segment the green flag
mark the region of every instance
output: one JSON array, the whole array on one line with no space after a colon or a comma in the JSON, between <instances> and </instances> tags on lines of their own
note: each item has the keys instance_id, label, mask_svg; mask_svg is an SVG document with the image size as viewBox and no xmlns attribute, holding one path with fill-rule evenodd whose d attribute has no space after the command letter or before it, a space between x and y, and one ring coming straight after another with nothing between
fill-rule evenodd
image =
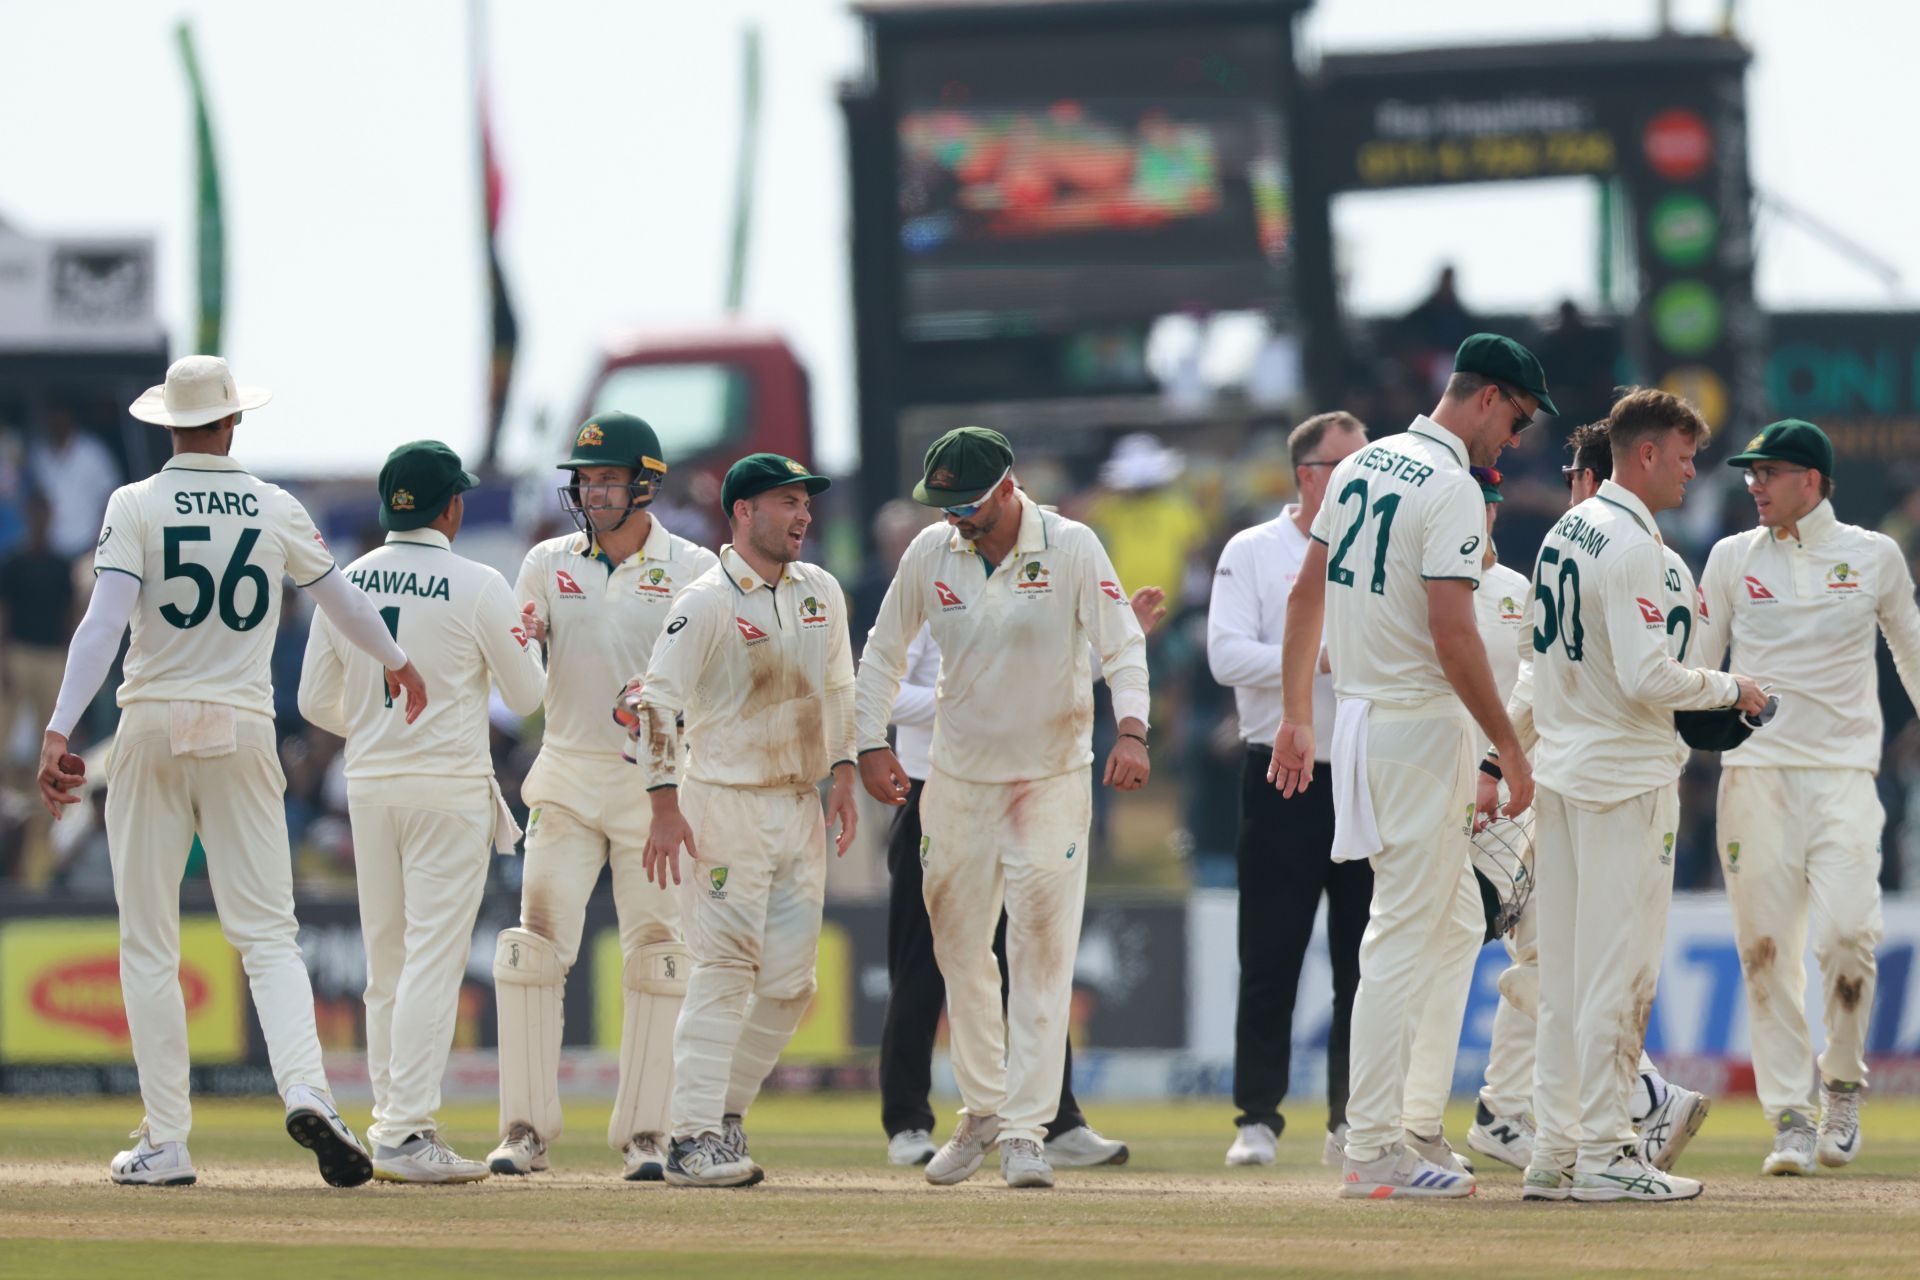
<instances>
[{"instance_id":1,"label":"green flag","mask_svg":"<svg viewBox=\"0 0 1920 1280\"><path fill-rule=\"evenodd\" d=\"M213 355L220 354L224 296L224 233L218 169L205 93L189 24L182 21L175 30L193 99L195 142L195 188L197 196L196 269L198 296L195 353Z\"/></svg>"}]
</instances>

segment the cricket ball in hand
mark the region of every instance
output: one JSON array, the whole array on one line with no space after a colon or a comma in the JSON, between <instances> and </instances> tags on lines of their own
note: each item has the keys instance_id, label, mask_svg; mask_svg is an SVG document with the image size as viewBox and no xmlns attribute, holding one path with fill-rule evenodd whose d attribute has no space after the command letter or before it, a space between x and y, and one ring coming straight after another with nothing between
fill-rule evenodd
<instances>
[{"instance_id":1,"label":"cricket ball in hand","mask_svg":"<svg viewBox=\"0 0 1920 1280\"><path fill-rule=\"evenodd\" d=\"M62 772L84 778L85 774L85 762L80 756L70 753L62 755L59 761L59 767Z\"/></svg>"}]
</instances>

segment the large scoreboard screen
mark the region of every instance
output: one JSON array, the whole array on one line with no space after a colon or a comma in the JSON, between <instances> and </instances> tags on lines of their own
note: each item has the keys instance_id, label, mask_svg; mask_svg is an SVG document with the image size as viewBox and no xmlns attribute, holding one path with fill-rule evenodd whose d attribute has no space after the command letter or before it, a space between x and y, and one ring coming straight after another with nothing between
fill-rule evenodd
<instances>
[{"instance_id":1,"label":"large scoreboard screen","mask_svg":"<svg viewBox=\"0 0 1920 1280\"><path fill-rule=\"evenodd\" d=\"M1284 25L1226 24L1191 27L969 35L953 33L897 46L891 66L905 337L920 340L1067 332L1091 326L1142 320L1180 309L1280 308L1288 298L1293 239L1293 200L1284 106L1292 72Z\"/></svg>"}]
</instances>

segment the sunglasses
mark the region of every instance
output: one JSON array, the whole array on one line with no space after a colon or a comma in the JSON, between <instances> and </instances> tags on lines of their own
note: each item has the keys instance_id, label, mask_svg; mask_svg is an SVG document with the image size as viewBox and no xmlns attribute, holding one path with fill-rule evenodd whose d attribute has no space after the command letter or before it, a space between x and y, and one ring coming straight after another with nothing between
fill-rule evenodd
<instances>
[{"instance_id":1,"label":"sunglasses","mask_svg":"<svg viewBox=\"0 0 1920 1280\"><path fill-rule=\"evenodd\" d=\"M1010 466L978 500L973 503L940 508L946 516L964 520L974 515L989 502L1000 485L1010 474Z\"/></svg>"},{"instance_id":2,"label":"sunglasses","mask_svg":"<svg viewBox=\"0 0 1920 1280\"><path fill-rule=\"evenodd\" d=\"M1521 415L1512 425L1510 429L1512 435L1518 436L1532 423L1534 415L1526 409L1516 397L1504 388L1499 388L1501 396L1519 410Z\"/></svg>"}]
</instances>

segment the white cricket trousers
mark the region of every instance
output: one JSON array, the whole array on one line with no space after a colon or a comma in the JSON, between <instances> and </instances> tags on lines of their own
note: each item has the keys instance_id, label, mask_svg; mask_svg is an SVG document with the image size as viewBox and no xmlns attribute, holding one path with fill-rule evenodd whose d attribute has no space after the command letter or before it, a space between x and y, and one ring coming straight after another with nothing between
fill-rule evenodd
<instances>
[{"instance_id":1,"label":"white cricket trousers","mask_svg":"<svg viewBox=\"0 0 1920 1280\"><path fill-rule=\"evenodd\" d=\"M410 776L348 781L360 919L369 973L364 997L370 1077L374 1098L371 1138L377 1144L395 1148L414 1134L433 1130L459 1002L460 990L492 853L493 797L487 778Z\"/></svg>"},{"instance_id":2,"label":"white cricket trousers","mask_svg":"<svg viewBox=\"0 0 1920 1280\"><path fill-rule=\"evenodd\" d=\"M921 799L923 886L937 961L946 985L951 1059L965 1114L1001 1116L1000 1141L1018 1137L1043 1142L1046 1126L1057 1111L1071 1008L1072 985L1085 897L1091 806L1091 772L1085 768L1031 782L976 784L931 769ZM999 968L992 946L1003 905L1007 916L1006 950L1009 987L1003 1014Z\"/></svg>"},{"instance_id":3,"label":"white cricket trousers","mask_svg":"<svg viewBox=\"0 0 1920 1280\"><path fill-rule=\"evenodd\" d=\"M673 1136L676 1140L722 1131L725 1114L744 1115L811 1004L826 882L827 836L820 796L815 788L748 788L713 785L689 779L680 786L680 804L700 854L697 862L681 857L681 907L691 968L674 1038Z\"/></svg>"},{"instance_id":4,"label":"white cricket trousers","mask_svg":"<svg viewBox=\"0 0 1920 1280\"><path fill-rule=\"evenodd\" d=\"M1416 1002L1418 1022L1410 1055L1403 1105L1404 1129L1427 1139L1442 1133L1445 1106L1450 1096L1466 1008L1486 930L1486 918L1477 880L1469 863L1463 866L1452 896L1452 906L1433 953L1428 990Z\"/></svg>"},{"instance_id":5,"label":"white cricket trousers","mask_svg":"<svg viewBox=\"0 0 1920 1280\"><path fill-rule=\"evenodd\" d=\"M1536 1169L1575 1167L1577 1172L1601 1173L1633 1138L1629 1094L1639 1072L1647 1023L1656 991L1670 904L1678 810L1677 784L1669 784L1600 809L1577 803L1542 785L1536 792L1536 903L1539 947L1539 1004L1534 1096Z\"/></svg>"},{"instance_id":6,"label":"white cricket trousers","mask_svg":"<svg viewBox=\"0 0 1920 1280\"><path fill-rule=\"evenodd\" d=\"M191 1126L186 1014L179 982L179 891L194 835L201 835L221 931L241 956L280 1094L299 1083L327 1091L308 973L298 945L282 775L272 720L255 712L235 711L237 751L216 758L175 757L170 751L168 706L162 702L135 702L123 708L108 775L106 823L120 927L121 985L149 1134L154 1143L186 1140Z\"/></svg>"},{"instance_id":7,"label":"white cricket trousers","mask_svg":"<svg viewBox=\"0 0 1920 1280\"><path fill-rule=\"evenodd\" d=\"M1871 772L1858 769L1731 767L1721 773L1718 810L1720 852L1745 978L1753 1063L1759 1100L1770 1120L1788 1109L1817 1114L1810 1039L1805 1014L1805 952L1809 931L1822 980L1825 1047L1817 1062L1820 1077L1832 1083L1865 1083L1867 1076L1864 1054L1877 974L1876 950L1883 935L1879 880L1884 817Z\"/></svg>"},{"instance_id":8,"label":"white cricket trousers","mask_svg":"<svg viewBox=\"0 0 1920 1280\"><path fill-rule=\"evenodd\" d=\"M1360 944L1360 981L1353 1008L1347 1158L1358 1163L1378 1159L1402 1144L1407 1082L1415 1037L1434 978L1436 959L1458 935L1456 920L1461 876L1469 864L1476 730L1456 700L1450 697L1404 708L1375 703L1368 713L1367 782L1382 849L1371 859L1374 876L1369 923Z\"/></svg>"}]
</instances>

